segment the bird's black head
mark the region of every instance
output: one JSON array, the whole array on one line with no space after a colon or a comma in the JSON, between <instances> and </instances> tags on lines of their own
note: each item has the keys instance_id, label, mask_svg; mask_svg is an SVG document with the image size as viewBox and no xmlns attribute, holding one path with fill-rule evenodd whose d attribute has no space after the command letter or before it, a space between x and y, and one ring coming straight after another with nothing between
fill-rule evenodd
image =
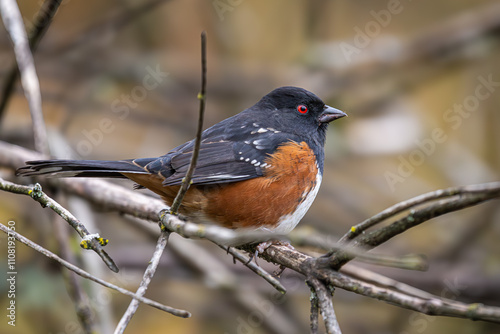
<instances>
[{"instance_id":1,"label":"bird's black head","mask_svg":"<svg viewBox=\"0 0 500 334\"><path fill-rule=\"evenodd\" d=\"M273 119L272 123L281 130L289 131L298 135L304 135L306 132L313 136L313 132L319 132L323 134L329 122L347 115L344 112L328 106L316 95L304 89L290 86L286 86L275 89L265 96L254 106L266 112L268 118Z\"/></svg>"}]
</instances>

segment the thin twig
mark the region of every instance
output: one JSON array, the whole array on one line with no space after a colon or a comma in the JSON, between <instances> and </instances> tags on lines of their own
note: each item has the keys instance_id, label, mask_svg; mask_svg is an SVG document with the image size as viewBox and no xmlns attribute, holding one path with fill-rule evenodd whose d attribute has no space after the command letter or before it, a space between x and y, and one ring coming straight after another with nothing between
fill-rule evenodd
<instances>
[{"instance_id":1,"label":"thin twig","mask_svg":"<svg viewBox=\"0 0 500 334\"><path fill-rule=\"evenodd\" d=\"M97 253L112 272L113 271L118 273L119 269L111 258L101 247L107 243L107 240L96 235L93 237L86 228L73 214L63 207L57 202L48 196L43 192L41 187L38 183L33 187L18 185L4 180L0 177L0 189L6 191L18 194L23 194L29 196L42 205L42 207L48 207L55 212L70 224L81 237L84 238L83 244L85 249L91 249ZM91 239L87 240L88 237L92 237Z\"/></svg>"},{"instance_id":2,"label":"thin twig","mask_svg":"<svg viewBox=\"0 0 500 334\"><path fill-rule=\"evenodd\" d=\"M322 282L315 278L310 278L305 282L311 287L311 291L314 295L314 299L316 299L321 314L325 324L327 334L342 334L333 306L332 293L329 288L325 286Z\"/></svg>"},{"instance_id":3,"label":"thin twig","mask_svg":"<svg viewBox=\"0 0 500 334\"><path fill-rule=\"evenodd\" d=\"M309 286L311 290L310 303L311 303L310 316L310 324L311 334L317 334L319 329L319 307L318 298L314 288L306 281L306 282Z\"/></svg>"},{"instance_id":4,"label":"thin twig","mask_svg":"<svg viewBox=\"0 0 500 334\"><path fill-rule=\"evenodd\" d=\"M143 278L137 291L136 290L136 295L142 296L145 294L148 287L155 273L164 250L167 244L168 239L170 232L163 231L160 236L157 243L156 248L147 268L143 276ZM134 298L129 305L126 311L123 315L116 328L114 332L116 334L120 334L124 332L128 324L137 310L140 302Z\"/></svg>"},{"instance_id":5,"label":"thin twig","mask_svg":"<svg viewBox=\"0 0 500 334\"><path fill-rule=\"evenodd\" d=\"M360 223L352 227L349 232L344 235L339 241L339 243L343 243L356 237L361 234L369 228L386 220L402 212L410 209L416 206L439 199L452 196L472 194L482 192L483 189L473 185L473 186L452 187L435 191L420 195L405 201L396 204L371 217Z\"/></svg>"},{"instance_id":6,"label":"thin twig","mask_svg":"<svg viewBox=\"0 0 500 334\"><path fill-rule=\"evenodd\" d=\"M48 28L62 1L63 0L46 0L40 8L35 17L32 29L28 35L31 52L34 53L41 39ZM0 98L0 121L10 97L19 73L16 63L6 74L1 97Z\"/></svg>"},{"instance_id":7,"label":"thin twig","mask_svg":"<svg viewBox=\"0 0 500 334\"><path fill-rule=\"evenodd\" d=\"M202 75L201 90L198 96L200 102L199 107L199 114L197 130L193 152L189 167L184 178L183 178L181 186L170 208L170 213L177 214L183 199L190 186L192 177L196 166L201 144L201 138L203 130L203 124L205 107L206 93L207 58L206 53L206 33L204 30L201 35L201 53Z\"/></svg>"},{"instance_id":8,"label":"thin twig","mask_svg":"<svg viewBox=\"0 0 500 334\"><path fill-rule=\"evenodd\" d=\"M375 247L404 232L411 228L431 219L448 213L470 207L494 198L500 197L500 182L494 182L485 184L470 186L475 191L452 196L451 198L441 200L426 207L421 209L411 210L408 215L387 226L380 228L369 233L363 234L354 241L353 245L370 249ZM332 252L318 259L318 263L338 269L354 257L345 253L341 251Z\"/></svg>"},{"instance_id":9,"label":"thin twig","mask_svg":"<svg viewBox=\"0 0 500 334\"><path fill-rule=\"evenodd\" d=\"M0 223L0 230L7 234L9 237L13 237L22 243L30 247L51 259L56 261L68 269L85 278L109 288L117 291L122 294L126 295L143 303L149 305L158 309L179 317L187 318L192 315L187 311L173 308L135 294L132 292L115 285L96 277L74 265L60 258L60 257L41 246L37 244L20 234L12 230Z\"/></svg>"},{"instance_id":10,"label":"thin twig","mask_svg":"<svg viewBox=\"0 0 500 334\"><path fill-rule=\"evenodd\" d=\"M40 89L33 58L20 11L15 0L0 0L0 11L6 29L14 45L14 51L21 76L21 81L26 98L28 102L33 124L33 129L35 145L36 150L42 154L49 155L49 151L47 138L47 134L43 117Z\"/></svg>"},{"instance_id":11,"label":"thin twig","mask_svg":"<svg viewBox=\"0 0 500 334\"><path fill-rule=\"evenodd\" d=\"M234 258L242 263L256 274L261 277L273 286L277 290L283 294L287 293L286 292L286 288L272 275L253 262L248 260L250 258L234 249L234 248L218 244L218 246L234 257Z\"/></svg>"},{"instance_id":12,"label":"thin twig","mask_svg":"<svg viewBox=\"0 0 500 334\"><path fill-rule=\"evenodd\" d=\"M192 176L196 167L198 157L200 149L205 107L206 81L206 33L202 31L201 38L202 77L201 91L198 97L200 104L198 125L193 153L187 173L183 180L180 188L174 200L170 209L170 213L176 215L184 197L190 185ZM156 249L145 272L139 288L136 293L139 295L144 295L156 271L161 256L165 248L170 232L162 229L162 233L159 238L157 244ZM140 302L133 300L122 317L114 333L119 334L123 333L128 324L138 308Z\"/></svg>"}]
</instances>

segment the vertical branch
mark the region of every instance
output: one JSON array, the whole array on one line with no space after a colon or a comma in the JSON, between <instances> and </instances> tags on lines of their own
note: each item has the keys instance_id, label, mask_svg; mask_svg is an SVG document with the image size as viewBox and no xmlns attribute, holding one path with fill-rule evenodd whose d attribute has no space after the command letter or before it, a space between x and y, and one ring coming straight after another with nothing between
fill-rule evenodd
<instances>
[{"instance_id":1,"label":"vertical branch","mask_svg":"<svg viewBox=\"0 0 500 334\"><path fill-rule=\"evenodd\" d=\"M178 211L184 197L191 183L191 179L195 169L200 149L205 107L206 91L206 75L207 71L206 48L206 33L204 30L201 35L201 45L202 67L202 75L201 90L198 96L200 102L199 109L199 115L197 132L193 152L188 170L183 180L178 193L174 200L170 209L170 213L176 214Z\"/></svg>"},{"instance_id":2,"label":"vertical branch","mask_svg":"<svg viewBox=\"0 0 500 334\"><path fill-rule=\"evenodd\" d=\"M28 36L29 40L29 44L33 54L40 40L48 28L62 1L63 0L46 0L42 5L35 17L33 27ZM17 69L17 64L14 64L5 77L4 86L0 100L0 120L1 122L1 117L5 109L10 97L19 73Z\"/></svg>"},{"instance_id":3,"label":"vertical branch","mask_svg":"<svg viewBox=\"0 0 500 334\"><path fill-rule=\"evenodd\" d=\"M310 324L311 334L318 334L319 321L319 311L318 298L315 289L308 283L310 282L306 282L309 286L311 290L310 303L311 301L310 320Z\"/></svg>"},{"instance_id":4,"label":"vertical branch","mask_svg":"<svg viewBox=\"0 0 500 334\"><path fill-rule=\"evenodd\" d=\"M25 95L28 101L32 119L35 143L35 147L38 152L49 155L47 136L45 125L42 112L40 88L38 79L26 32L24 26L21 14L15 0L0 0L0 11L5 27L9 34L14 46L14 51L21 76L21 80Z\"/></svg>"},{"instance_id":5,"label":"vertical branch","mask_svg":"<svg viewBox=\"0 0 500 334\"><path fill-rule=\"evenodd\" d=\"M196 166L200 148L205 106L206 82L207 65L206 56L206 33L204 30L201 35L202 74L201 90L197 97L200 101L198 125L197 130L194 148L189 167L185 177L170 209L171 214L176 214L188 189ZM149 285L159 263L159 260L166 246L170 232L162 228L162 232L158 240L155 252L145 272L139 288L135 294L143 296ZM114 333L119 334L123 333L128 324L135 313L139 305L139 301L135 299L130 303L128 308L122 317Z\"/></svg>"},{"instance_id":6,"label":"vertical branch","mask_svg":"<svg viewBox=\"0 0 500 334\"><path fill-rule=\"evenodd\" d=\"M143 276L143 278L137 291L136 290L136 295L143 296L145 293L155 273L159 263L159 261L168 241L169 232L163 231L160 236L157 243L155 251ZM123 333L131 319L136 312L140 303L140 301L134 298L129 305L126 311L123 315L116 328L114 333L119 334Z\"/></svg>"},{"instance_id":7,"label":"vertical branch","mask_svg":"<svg viewBox=\"0 0 500 334\"><path fill-rule=\"evenodd\" d=\"M327 334L341 334L340 326L339 325L334 311L332 297L332 292L324 283L319 280L315 278L308 278L307 283L311 288L314 297L319 307L320 312L324 320ZM311 330L313 330L315 325L317 331L317 324L313 323L312 319L313 315L311 312ZM312 307L311 310L317 312L317 310ZM317 320L317 313L316 318Z\"/></svg>"}]
</instances>

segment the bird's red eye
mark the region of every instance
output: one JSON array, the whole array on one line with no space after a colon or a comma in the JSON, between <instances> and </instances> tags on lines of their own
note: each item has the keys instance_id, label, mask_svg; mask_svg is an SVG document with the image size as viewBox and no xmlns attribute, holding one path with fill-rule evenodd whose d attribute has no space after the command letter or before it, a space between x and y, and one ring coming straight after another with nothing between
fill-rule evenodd
<instances>
[{"instance_id":1,"label":"bird's red eye","mask_svg":"<svg viewBox=\"0 0 500 334\"><path fill-rule=\"evenodd\" d=\"M297 108L297 111L302 114L306 114L308 111L308 110L307 106L303 105L299 105Z\"/></svg>"}]
</instances>

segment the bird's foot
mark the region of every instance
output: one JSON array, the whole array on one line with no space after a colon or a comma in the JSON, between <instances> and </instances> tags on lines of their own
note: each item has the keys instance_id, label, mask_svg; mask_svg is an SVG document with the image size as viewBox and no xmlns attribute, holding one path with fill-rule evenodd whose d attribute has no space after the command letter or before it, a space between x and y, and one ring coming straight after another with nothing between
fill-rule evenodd
<instances>
[{"instance_id":1,"label":"bird's foot","mask_svg":"<svg viewBox=\"0 0 500 334\"><path fill-rule=\"evenodd\" d=\"M256 248L257 255L258 254L263 254L267 248L268 248L272 245L279 245L284 246L291 249L295 249L294 248L288 241L276 240L267 240L269 241L259 243Z\"/></svg>"},{"instance_id":2,"label":"bird's foot","mask_svg":"<svg viewBox=\"0 0 500 334\"><path fill-rule=\"evenodd\" d=\"M257 259L259 255L259 254L263 254L266 250L268 248L273 245L280 245L285 246L289 248L294 249L294 248L288 241L276 240L267 240L269 241L262 242L257 245L254 253L250 253L250 257L247 263L247 264L251 262L253 260L255 260L255 262L258 266ZM281 272L285 269L281 270L279 274L283 273Z\"/></svg>"}]
</instances>

